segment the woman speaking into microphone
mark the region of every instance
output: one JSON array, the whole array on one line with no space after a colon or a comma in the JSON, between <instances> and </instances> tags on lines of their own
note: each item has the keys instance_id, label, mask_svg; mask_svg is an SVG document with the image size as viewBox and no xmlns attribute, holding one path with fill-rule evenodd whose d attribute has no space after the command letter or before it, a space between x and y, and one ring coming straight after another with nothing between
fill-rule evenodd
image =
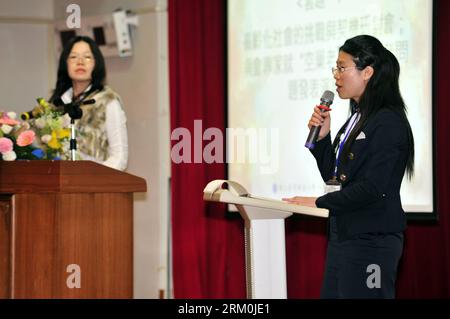
<instances>
[{"instance_id":1,"label":"woman speaking into microphone","mask_svg":"<svg viewBox=\"0 0 450 319\"><path fill-rule=\"evenodd\" d=\"M317 198L296 196L285 200L291 203L329 209L328 238L325 272L321 292L321 298L395 298L395 286L398 264L403 252L404 233L406 226L406 217L401 205L400 188L405 172L411 179L414 168L414 143L412 131L406 115L406 107L400 92L399 85L400 66L395 56L376 38L366 35L361 35L347 40L339 50L336 67L332 69L339 97L350 100L351 116L337 133L333 143L330 134L330 111L322 112L317 106L308 123L308 127L320 126L319 136L311 152L315 158L321 175L325 183L325 194Z\"/></svg>"}]
</instances>

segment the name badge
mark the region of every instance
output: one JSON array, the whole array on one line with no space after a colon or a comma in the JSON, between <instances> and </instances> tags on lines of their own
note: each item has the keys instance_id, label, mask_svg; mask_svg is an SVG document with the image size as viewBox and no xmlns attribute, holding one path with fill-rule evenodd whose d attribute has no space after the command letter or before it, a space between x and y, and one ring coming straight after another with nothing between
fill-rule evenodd
<instances>
[{"instance_id":1,"label":"name badge","mask_svg":"<svg viewBox=\"0 0 450 319\"><path fill-rule=\"evenodd\" d=\"M324 189L325 193L329 193L337 191L339 191L342 189L342 185L335 179L337 178L333 178L325 183Z\"/></svg>"}]
</instances>

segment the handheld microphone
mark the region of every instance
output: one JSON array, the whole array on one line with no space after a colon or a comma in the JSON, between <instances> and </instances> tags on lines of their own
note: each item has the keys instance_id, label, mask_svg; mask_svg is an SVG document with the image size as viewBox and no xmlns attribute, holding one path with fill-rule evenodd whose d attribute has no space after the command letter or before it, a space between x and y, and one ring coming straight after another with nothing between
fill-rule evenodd
<instances>
[{"instance_id":1,"label":"handheld microphone","mask_svg":"<svg viewBox=\"0 0 450 319\"><path fill-rule=\"evenodd\" d=\"M314 149L321 127L322 126L312 126L309 133L308 137L304 146L311 150ZM333 102L334 97L334 93L328 90L326 90L323 94L320 100L320 104L321 106L330 107ZM321 112L325 112L323 108L321 108Z\"/></svg>"}]
</instances>

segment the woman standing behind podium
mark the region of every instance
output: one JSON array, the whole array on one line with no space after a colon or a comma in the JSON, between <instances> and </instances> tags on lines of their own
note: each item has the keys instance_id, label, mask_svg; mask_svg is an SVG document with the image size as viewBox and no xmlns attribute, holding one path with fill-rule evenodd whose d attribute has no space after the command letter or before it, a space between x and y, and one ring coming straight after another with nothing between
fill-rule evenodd
<instances>
[{"instance_id":1,"label":"woman standing behind podium","mask_svg":"<svg viewBox=\"0 0 450 319\"><path fill-rule=\"evenodd\" d=\"M76 120L77 136L77 148L82 159L94 161L119 170L123 170L127 167L128 155L128 144L126 122L126 118L123 108L121 98L109 87L104 85L106 74L104 58L96 43L90 37L76 36L64 48L60 56L56 87L49 101L55 104L66 104L78 101L94 99L95 104L83 105L81 108L83 112L82 119Z\"/></svg>"},{"instance_id":2,"label":"woman standing behind podium","mask_svg":"<svg viewBox=\"0 0 450 319\"><path fill-rule=\"evenodd\" d=\"M406 115L406 108L399 89L399 80L400 66L394 55L382 45L380 41L371 36L361 35L347 40L339 50L337 65L333 70L338 94L341 98L350 100L351 111L352 115L338 132L332 144L330 134L330 115L328 111L323 113L316 107L307 127L321 126L318 141L312 151L323 179L333 190L318 198L296 196L285 200L292 203L328 209L330 213L328 228L328 243L325 272L321 292L321 298L394 298L397 269L403 250L403 233L406 227L406 220L400 197L400 187L405 171L411 179L414 163L414 144L412 131Z\"/></svg>"}]
</instances>

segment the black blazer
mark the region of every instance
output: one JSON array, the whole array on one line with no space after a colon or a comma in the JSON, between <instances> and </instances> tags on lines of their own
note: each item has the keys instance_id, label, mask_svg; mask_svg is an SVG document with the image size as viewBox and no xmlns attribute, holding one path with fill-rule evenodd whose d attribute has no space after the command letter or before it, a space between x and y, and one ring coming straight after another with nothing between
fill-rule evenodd
<instances>
[{"instance_id":1,"label":"black blazer","mask_svg":"<svg viewBox=\"0 0 450 319\"><path fill-rule=\"evenodd\" d=\"M406 217L401 205L400 188L405 171L409 151L407 127L399 115L390 110L383 109L370 119L364 127L351 147L345 164L340 157L337 177L343 186L341 190L323 195L316 200L317 207L329 209L331 216L335 216L336 219L339 241L362 233L380 233L403 232L406 227ZM332 146L330 134L318 142L312 151L323 179L326 182L332 178L335 166L335 151Z\"/></svg>"}]
</instances>

